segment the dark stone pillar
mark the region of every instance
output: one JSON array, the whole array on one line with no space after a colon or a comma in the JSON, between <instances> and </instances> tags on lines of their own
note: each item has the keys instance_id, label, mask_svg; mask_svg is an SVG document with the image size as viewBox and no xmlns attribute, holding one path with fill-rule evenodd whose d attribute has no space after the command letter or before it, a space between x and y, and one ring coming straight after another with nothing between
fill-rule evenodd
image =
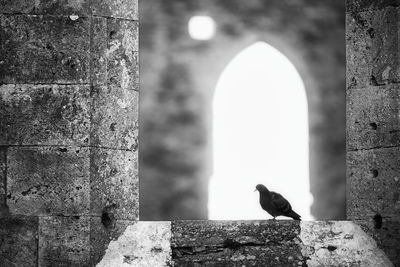
<instances>
[{"instance_id":1,"label":"dark stone pillar","mask_svg":"<svg viewBox=\"0 0 400 267\"><path fill-rule=\"evenodd\" d=\"M399 255L400 255L400 166L400 127L399 122L400 106L399 84L400 79L399 58L399 1L362 1L354 0L348 2L347 11L347 154L347 218L360 223L364 229L376 239L379 247L383 249L396 266L400 265Z\"/></svg>"}]
</instances>

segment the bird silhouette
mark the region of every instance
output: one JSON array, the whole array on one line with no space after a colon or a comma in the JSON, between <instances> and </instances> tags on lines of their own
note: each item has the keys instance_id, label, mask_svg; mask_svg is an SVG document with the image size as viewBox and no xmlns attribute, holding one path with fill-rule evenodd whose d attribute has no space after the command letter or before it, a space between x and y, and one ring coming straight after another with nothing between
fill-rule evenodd
<instances>
[{"instance_id":1,"label":"bird silhouette","mask_svg":"<svg viewBox=\"0 0 400 267\"><path fill-rule=\"evenodd\" d=\"M295 220L300 220L301 216L294 212L289 202L281 194L268 190L263 184L257 184L255 191L259 191L260 196L259 201L262 208L271 215L274 219L278 216L284 216L293 218Z\"/></svg>"}]
</instances>

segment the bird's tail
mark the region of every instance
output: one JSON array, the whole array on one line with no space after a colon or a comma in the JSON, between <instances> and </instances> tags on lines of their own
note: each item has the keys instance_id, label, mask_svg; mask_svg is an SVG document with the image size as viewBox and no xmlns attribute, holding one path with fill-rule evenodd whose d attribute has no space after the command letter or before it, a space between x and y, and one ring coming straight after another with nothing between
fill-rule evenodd
<instances>
[{"instance_id":1,"label":"bird's tail","mask_svg":"<svg viewBox=\"0 0 400 267\"><path fill-rule=\"evenodd\" d=\"M294 219L294 220L298 220L301 221L301 216L292 210L291 210L289 214L288 213L288 217L290 217Z\"/></svg>"}]
</instances>

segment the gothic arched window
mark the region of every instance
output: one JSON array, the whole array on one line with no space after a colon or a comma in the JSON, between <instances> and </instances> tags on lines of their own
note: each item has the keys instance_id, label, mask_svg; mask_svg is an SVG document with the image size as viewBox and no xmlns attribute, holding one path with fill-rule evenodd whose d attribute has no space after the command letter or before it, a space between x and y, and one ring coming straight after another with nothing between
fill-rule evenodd
<instances>
[{"instance_id":1,"label":"gothic arched window","mask_svg":"<svg viewBox=\"0 0 400 267\"><path fill-rule=\"evenodd\" d=\"M309 140L308 111L306 94L303 82L299 74L291 62L275 48L263 42L258 42L243 50L230 62L221 75L216 88L213 104L213 173L209 186L209 219L264 219L269 216L258 206L258 193L253 192L256 184L261 183L267 186L271 190L279 192L291 202L294 209L305 219L312 219L310 212L310 207L312 203L312 196L310 192L309 169Z\"/></svg>"}]
</instances>

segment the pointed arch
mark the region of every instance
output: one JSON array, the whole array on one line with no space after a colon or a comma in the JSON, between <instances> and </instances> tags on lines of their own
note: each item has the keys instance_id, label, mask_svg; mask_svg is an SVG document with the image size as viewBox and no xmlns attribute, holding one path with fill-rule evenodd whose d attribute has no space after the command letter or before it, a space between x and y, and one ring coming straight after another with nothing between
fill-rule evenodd
<instances>
[{"instance_id":1,"label":"pointed arch","mask_svg":"<svg viewBox=\"0 0 400 267\"><path fill-rule=\"evenodd\" d=\"M312 201L309 185L309 158L308 111L306 94L303 82L298 72L292 63L278 50L264 42L258 42L241 51L228 65L222 73L216 87L213 103L213 145L214 169L209 185L209 219L265 219L266 215L258 205L258 195L252 191L257 183L263 183L272 190L280 192L292 203L294 208L306 219L311 219L310 208Z\"/></svg>"}]
</instances>

